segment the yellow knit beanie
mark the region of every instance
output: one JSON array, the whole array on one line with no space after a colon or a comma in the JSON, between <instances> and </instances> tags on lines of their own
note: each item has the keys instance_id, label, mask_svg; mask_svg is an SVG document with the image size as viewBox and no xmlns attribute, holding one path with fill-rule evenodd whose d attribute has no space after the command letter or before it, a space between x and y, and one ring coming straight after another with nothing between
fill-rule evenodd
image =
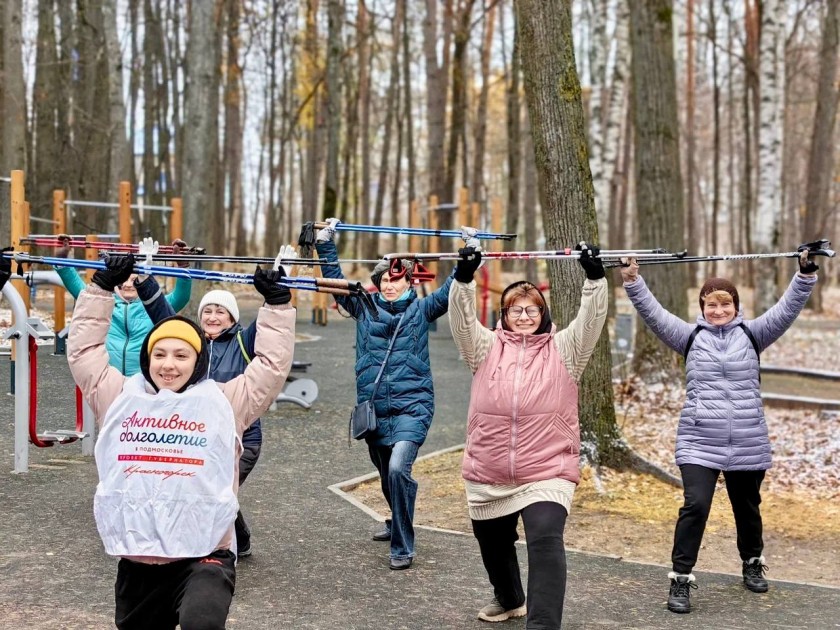
<instances>
[{"instance_id":1,"label":"yellow knit beanie","mask_svg":"<svg viewBox=\"0 0 840 630\"><path fill-rule=\"evenodd\" d=\"M186 342L195 349L196 353L201 354L201 339L193 326L183 320L173 319L161 323L150 335L147 344L147 351L151 354L155 344L162 339L167 338L172 338L179 339Z\"/></svg>"}]
</instances>

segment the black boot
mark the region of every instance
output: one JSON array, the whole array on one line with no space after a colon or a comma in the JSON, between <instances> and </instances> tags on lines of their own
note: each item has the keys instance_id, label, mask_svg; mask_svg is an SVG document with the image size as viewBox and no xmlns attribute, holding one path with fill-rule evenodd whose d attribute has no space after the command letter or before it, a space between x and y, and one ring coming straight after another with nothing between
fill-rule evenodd
<instances>
[{"instance_id":1,"label":"black boot","mask_svg":"<svg viewBox=\"0 0 840 630\"><path fill-rule=\"evenodd\" d=\"M744 584L747 589L753 592L760 593L764 593L768 591L768 583L764 576L764 572L769 568L764 564L764 556L750 558L748 561L744 561L742 567L742 572Z\"/></svg>"},{"instance_id":2,"label":"black boot","mask_svg":"<svg viewBox=\"0 0 840 630\"><path fill-rule=\"evenodd\" d=\"M373 541L390 541L391 537L391 520L387 519L385 522L383 527L375 532L372 536Z\"/></svg>"},{"instance_id":3,"label":"black boot","mask_svg":"<svg viewBox=\"0 0 840 630\"><path fill-rule=\"evenodd\" d=\"M668 610L675 613L688 613L691 611L690 602L690 589L698 589L693 574L678 574L670 571L669 576L671 582L668 600Z\"/></svg>"}]
</instances>

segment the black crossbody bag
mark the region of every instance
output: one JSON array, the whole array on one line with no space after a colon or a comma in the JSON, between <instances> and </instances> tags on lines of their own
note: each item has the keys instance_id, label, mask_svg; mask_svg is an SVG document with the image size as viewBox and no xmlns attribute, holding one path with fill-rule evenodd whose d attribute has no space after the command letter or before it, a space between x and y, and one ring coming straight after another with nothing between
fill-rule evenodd
<instances>
[{"instance_id":1,"label":"black crossbody bag","mask_svg":"<svg viewBox=\"0 0 840 630\"><path fill-rule=\"evenodd\" d=\"M397 335L402 323L402 317L400 317L396 328L392 336L387 349L386 354L375 381L373 391L369 400L360 403L355 406L351 413L349 425L349 433L352 438L359 440L376 431L377 427L377 421L373 401L376 395L382 375L390 355Z\"/></svg>"}]
</instances>

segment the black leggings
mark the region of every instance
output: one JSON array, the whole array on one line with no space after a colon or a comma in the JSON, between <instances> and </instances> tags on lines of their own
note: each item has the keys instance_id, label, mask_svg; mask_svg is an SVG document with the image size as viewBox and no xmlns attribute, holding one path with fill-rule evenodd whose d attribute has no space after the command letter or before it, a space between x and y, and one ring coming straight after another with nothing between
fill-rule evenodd
<instances>
[{"instance_id":1,"label":"black leggings","mask_svg":"<svg viewBox=\"0 0 840 630\"><path fill-rule=\"evenodd\" d=\"M239 462L239 486L241 487L255 466L259 458L261 449L261 443L256 445L249 444L245 444ZM240 508L235 519L235 531L238 550L247 549L250 545L251 531Z\"/></svg>"},{"instance_id":2,"label":"black leggings","mask_svg":"<svg viewBox=\"0 0 840 630\"><path fill-rule=\"evenodd\" d=\"M694 464L680 466L684 489L684 505L680 509L675 531L672 559L674 573L689 574L695 565L711 507L717 481L721 471ZM741 559L746 561L753 557L761 556L763 549L763 527L759 506L761 502L760 489L765 474L764 470L750 471L723 471L727 490L734 516L737 534L737 545Z\"/></svg>"},{"instance_id":3,"label":"black leggings","mask_svg":"<svg viewBox=\"0 0 840 630\"><path fill-rule=\"evenodd\" d=\"M564 529L567 516L566 510L562 505L552 502L539 502L527 506L519 512L490 520L472 520L474 534L479 544L484 565L498 601L507 610L521 606L525 602L515 544L518 539L516 528L521 514L526 537L529 571L528 582L528 614L526 626L528 630L558 630L561 626L566 583L566 560L564 540Z\"/></svg>"}]
</instances>

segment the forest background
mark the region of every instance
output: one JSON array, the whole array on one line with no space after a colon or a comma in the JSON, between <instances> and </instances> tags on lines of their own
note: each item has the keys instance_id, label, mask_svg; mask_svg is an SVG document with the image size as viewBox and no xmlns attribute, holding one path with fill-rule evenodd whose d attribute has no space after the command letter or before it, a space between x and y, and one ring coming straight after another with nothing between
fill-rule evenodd
<instances>
[{"instance_id":1,"label":"forest background","mask_svg":"<svg viewBox=\"0 0 840 630\"><path fill-rule=\"evenodd\" d=\"M791 251L797 244L837 233L840 180L835 163L839 0L68 0L0 0L0 171L24 170L32 217L49 217L54 188L77 200L116 201L119 180L130 180L138 202L157 205L183 197L185 237L215 254L268 255L297 238L302 222L336 216L350 223L406 225L412 200L426 221L436 211L440 228L456 227L454 214L431 206L457 201L462 191L482 209L478 227L489 228L491 205L504 207L504 231L519 233L515 249L564 248L584 238L614 249L664 247L699 254ZM644 270L647 281L666 307L688 319L687 289L708 275L726 275L755 290L754 315L770 307L793 270L780 263L679 265ZM581 411L586 455L596 462L616 464L630 456L616 429L608 332L604 334L582 384ZM576 267L556 261L541 268L523 261L505 269L533 280L548 274L554 316L560 326L576 312L582 275ZM639 327L633 368L648 381L678 376L680 360ZM348 234L339 239L343 256L373 258L408 244L401 238ZM99 209L77 208L70 218L70 232L115 232L114 218ZM166 217L162 213L137 210L134 231L167 241ZM8 195L0 194L0 243L9 240ZM824 264L820 286L838 280L838 265ZM810 307L822 309L822 292L817 290Z\"/></svg>"}]
</instances>

